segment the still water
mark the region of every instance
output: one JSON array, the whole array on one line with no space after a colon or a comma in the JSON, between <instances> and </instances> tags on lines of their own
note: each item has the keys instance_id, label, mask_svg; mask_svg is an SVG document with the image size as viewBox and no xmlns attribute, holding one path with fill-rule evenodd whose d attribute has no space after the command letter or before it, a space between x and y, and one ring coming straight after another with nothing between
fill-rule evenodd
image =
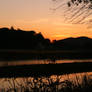
<instances>
[{"instance_id":1,"label":"still water","mask_svg":"<svg viewBox=\"0 0 92 92\"><path fill-rule=\"evenodd\" d=\"M76 92L75 90L78 90L77 92L82 92L80 91L79 90L87 89L86 87L88 87L89 90L90 84L92 88L92 72L88 72L84 73L77 73L71 74L61 75L57 76L59 75L54 75L47 77L31 77L15 78L1 78L0 81L0 92L71 92L68 90L72 90L72 92Z\"/></svg>"},{"instance_id":2,"label":"still water","mask_svg":"<svg viewBox=\"0 0 92 92\"><path fill-rule=\"evenodd\" d=\"M56 60L54 61L46 59L47 60L27 60L13 61L0 61L0 66L8 66L15 65L13 66L18 65L24 65L37 64L45 64L56 63L54 64L59 63L68 63L81 62L92 62L92 59L80 60Z\"/></svg>"},{"instance_id":3,"label":"still water","mask_svg":"<svg viewBox=\"0 0 92 92\"><path fill-rule=\"evenodd\" d=\"M91 87L92 89L92 72L85 72L83 73L74 73L70 74L58 75L52 75L47 77L43 76L39 77L27 77L11 78L0 78L0 92L69 92L69 90L72 90L72 92L76 92L77 89L77 92L82 92L78 90L86 89L84 90L90 90ZM65 63L82 62L92 62L92 59L88 60L58 60L54 61L48 60L33 60L11 61L1 61L0 64L1 68L2 66L21 65L38 64L45 64L56 63L54 64L59 63Z\"/></svg>"}]
</instances>

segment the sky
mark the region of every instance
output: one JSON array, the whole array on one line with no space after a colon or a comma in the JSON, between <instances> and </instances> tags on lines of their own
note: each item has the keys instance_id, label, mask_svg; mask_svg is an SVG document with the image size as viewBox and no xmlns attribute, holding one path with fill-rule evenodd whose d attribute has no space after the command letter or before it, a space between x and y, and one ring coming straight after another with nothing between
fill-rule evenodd
<instances>
[{"instance_id":1,"label":"sky","mask_svg":"<svg viewBox=\"0 0 92 92\"><path fill-rule=\"evenodd\" d=\"M56 7L54 3L53 4L52 0L0 0L0 28L3 27L8 27L10 28L12 26L17 29L18 28L29 31L34 30L38 33L39 32L41 32L44 36L46 38L50 38L51 40L58 39L63 39L69 37L73 37L86 36L91 37L92 35L92 29L87 29L87 27L85 25L77 24L66 23L64 20L63 11L65 9L60 9L55 12L52 11L52 8L55 7Z\"/></svg>"}]
</instances>

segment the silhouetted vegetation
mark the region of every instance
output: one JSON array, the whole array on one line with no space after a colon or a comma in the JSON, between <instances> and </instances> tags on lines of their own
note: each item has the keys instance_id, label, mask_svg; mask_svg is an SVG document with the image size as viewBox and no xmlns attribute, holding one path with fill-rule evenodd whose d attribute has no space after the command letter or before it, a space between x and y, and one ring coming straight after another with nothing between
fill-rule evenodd
<instances>
[{"instance_id":1,"label":"silhouetted vegetation","mask_svg":"<svg viewBox=\"0 0 92 92\"><path fill-rule=\"evenodd\" d=\"M67 58L71 59L76 58L78 59L83 58L92 58L92 39L87 37L69 38L61 40L55 40L52 42L51 43L49 39L45 39L41 33L37 33L34 31L26 31L19 29L15 30L12 26L9 30L9 28L0 28L0 60L9 60L28 59L49 59L54 63L46 64L27 65L11 66L6 66L0 67L0 78L6 77L7 78L12 78L12 82L8 80L9 84L10 82L10 86L7 90L7 92L17 92L19 88L21 91L22 92L91 92L88 90L92 90L92 80L88 80L86 76L83 77L83 81L81 86L79 83L76 85L72 82L68 80L66 80L62 82L61 83L57 77L57 80L55 81L49 80L48 76L50 76L54 74L59 75L73 73L81 72L85 72L92 71L92 63L87 62L83 63L71 63L55 64L55 60L58 59L62 59ZM31 76L35 77L35 80L33 80L33 84L25 78L25 86L21 84L17 83L17 85L19 85L17 89L16 86L15 81L16 77L29 77ZM48 80L48 83L43 83L42 79L39 79L39 77L45 77L43 76L47 76ZM58 85L62 85L62 88L60 89L59 90ZM2 89L2 92L5 92L6 90L7 89ZM39 86L38 83L38 82L40 82Z\"/></svg>"},{"instance_id":2,"label":"silhouetted vegetation","mask_svg":"<svg viewBox=\"0 0 92 92\"><path fill-rule=\"evenodd\" d=\"M84 59L88 58L92 58L92 39L87 37L68 38L66 39L58 40L54 40L52 43L49 39L45 39L41 33L37 33L34 31L26 31L19 29L17 29L17 30L12 27L10 29L8 28L0 28L0 60L11 60L28 59L48 59L46 58L53 59L54 57L54 61L56 59L66 59L64 58L75 59L73 58L79 59L84 58Z\"/></svg>"},{"instance_id":3,"label":"silhouetted vegetation","mask_svg":"<svg viewBox=\"0 0 92 92\"><path fill-rule=\"evenodd\" d=\"M70 38L69 38L61 40L55 40L51 43L49 39L45 39L41 33L37 33L34 31L26 31L19 29L17 29L17 30L12 27L10 29L8 28L0 28L0 49L4 49L5 51L5 49L14 50L14 49L19 50L77 50L75 49L80 50L92 50L92 39L87 37Z\"/></svg>"},{"instance_id":4,"label":"silhouetted vegetation","mask_svg":"<svg viewBox=\"0 0 92 92\"><path fill-rule=\"evenodd\" d=\"M52 10L56 11L57 9L61 9L61 13L63 9L64 10L63 14L65 18L65 21L69 22L67 23L78 24L86 24L84 25L88 26L88 28L91 28L92 24L92 19L89 17L92 16L92 0L52 0L56 6L54 6L54 8Z\"/></svg>"},{"instance_id":5,"label":"silhouetted vegetation","mask_svg":"<svg viewBox=\"0 0 92 92\"><path fill-rule=\"evenodd\" d=\"M55 41L53 42L53 46L55 46L55 49L68 50L92 50L92 39L87 37L80 37L76 38L69 38L61 40Z\"/></svg>"},{"instance_id":6,"label":"silhouetted vegetation","mask_svg":"<svg viewBox=\"0 0 92 92\"><path fill-rule=\"evenodd\" d=\"M49 48L50 41L48 39L44 39L44 38L41 33L37 33L34 31L26 31L18 29L16 31L12 26L11 29L5 28L0 28L0 49L32 49L30 50L35 49L47 49L45 48L46 46L44 45L48 45Z\"/></svg>"},{"instance_id":7,"label":"silhouetted vegetation","mask_svg":"<svg viewBox=\"0 0 92 92\"><path fill-rule=\"evenodd\" d=\"M5 79L4 82L5 82L9 85L5 88L0 89L1 91L2 92L91 92L92 88L92 80L91 76L87 75L86 74L82 76L80 73L79 77L77 74L73 75L74 77L75 75L75 79L71 79L70 80L69 75L66 75L67 78L65 79L64 80L62 76L56 76L56 78L46 77L37 77L39 78L35 77L25 78L20 78L20 81L17 80L19 79L13 78L9 79ZM80 78L81 76L81 80Z\"/></svg>"}]
</instances>

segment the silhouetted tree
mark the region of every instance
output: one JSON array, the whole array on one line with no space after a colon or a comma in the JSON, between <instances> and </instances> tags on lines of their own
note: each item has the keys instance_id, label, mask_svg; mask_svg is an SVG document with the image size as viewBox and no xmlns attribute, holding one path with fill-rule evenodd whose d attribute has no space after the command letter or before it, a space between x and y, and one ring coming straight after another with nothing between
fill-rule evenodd
<instances>
[{"instance_id":1,"label":"silhouetted tree","mask_svg":"<svg viewBox=\"0 0 92 92\"><path fill-rule=\"evenodd\" d=\"M36 49L36 50L39 49L46 49L47 43L51 44L50 43L48 39L48 43L46 39L45 41L45 39L41 33L37 33L34 31L26 31L19 29L15 30L12 26L9 30L9 28L0 28L0 49L33 49L31 50Z\"/></svg>"},{"instance_id":2,"label":"silhouetted tree","mask_svg":"<svg viewBox=\"0 0 92 92\"><path fill-rule=\"evenodd\" d=\"M13 31L15 30L13 26L11 26L10 30Z\"/></svg>"},{"instance_id":3,"label":"silhouetted tree","mask_svg":"<svg viewBox=\"0 0 92 92\"><path fill-rule=\"evenodd\" d=\"M26 31L18 29L16 30L13 28L0 28L0 49L23 49L38 50L78 50L76 49L82 50L86 50L84 49L88 50L88 49L92 50L92 39L87 37L85 37L71 38L71 37L66 39L60 40L55 40L51 43L49 39L45 39L41 33L37 33L34 31Z\"/></svg>"},{"instance_id":4,"label":"silhouetted tree","mask_svg":"<svg viewBox=\"0 0 92 92\"><path fill-rule=\"evenodd\" d=\"M88 24L92 23L92 19L87 19L88 17L92 15L92 0L51 0L56 3L57 6L55 6L57 7L52 10L56 10L62 8L64 11L64 16L67 22L76 24L80 23L81 24L86 24L84 23ZM58 2L59 4L60 5L57 4Z\"/></svg>"}]
</instances>

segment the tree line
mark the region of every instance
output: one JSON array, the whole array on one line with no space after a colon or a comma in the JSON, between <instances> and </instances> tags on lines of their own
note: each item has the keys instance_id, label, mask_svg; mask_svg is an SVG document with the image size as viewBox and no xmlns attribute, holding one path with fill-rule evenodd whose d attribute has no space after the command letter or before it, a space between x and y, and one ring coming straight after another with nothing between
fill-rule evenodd
<instances>
[{"instance_id":1,"label":"tree line","mask_svg":"<svg viewBox=\"0 0 92 92\"><path fill-rule=\"evenodd\" d=\"M44 37L41 33L37 33L34 31L26 31L19 29L17 29L17 30L12 27L10 29L8 28L0 28L0 49L21 49L28 50L26 49L35 50L77 50L75 49L84 50L88 50L92 49L92 39L87 37L82 37L72 38L72 37L64 39L58 40L53 40L51 43L50 39L48 39L44 38Z\"/></svg>"}]
</instances>

